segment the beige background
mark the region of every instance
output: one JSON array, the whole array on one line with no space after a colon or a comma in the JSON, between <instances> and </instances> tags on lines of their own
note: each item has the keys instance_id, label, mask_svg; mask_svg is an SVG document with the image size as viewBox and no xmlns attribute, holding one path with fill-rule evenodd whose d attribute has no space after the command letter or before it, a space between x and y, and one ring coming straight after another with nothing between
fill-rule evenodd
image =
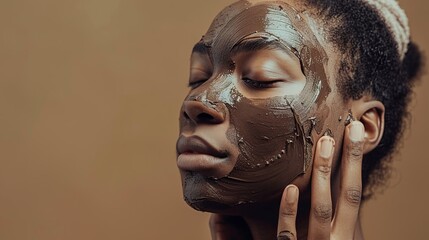
<instances>
[{"instance_id":1,"label":"beige background","mask_svg":"<svg viewBox=\"0 0 429 240\"><path fill-rule=\"evenodd\" d=\"M214 15L230 1L209 1L191 0L185 1L109 0L46 0L42 1L26 0L0 1L0 239L10 240L93 239L208 239L207 215L189 209L182 200L178 171L175 164L175 142L178 131L178 109L187 90L188 58L192 46L205 31ZM429 82L427 75L416 89L416 98L411 107L412 113L411 130L407 132L402 153L395 165L396 169L390 188L364 207L364 228L368 239L423 239L429 235L428 221L429 211L428 172L429 162L424 150L427 145L428 124ZM402 4L409 15L414 38L426 52L429 48L427 27L429 4L422 0L403 0Z\"/></svg>"}]
</instances>

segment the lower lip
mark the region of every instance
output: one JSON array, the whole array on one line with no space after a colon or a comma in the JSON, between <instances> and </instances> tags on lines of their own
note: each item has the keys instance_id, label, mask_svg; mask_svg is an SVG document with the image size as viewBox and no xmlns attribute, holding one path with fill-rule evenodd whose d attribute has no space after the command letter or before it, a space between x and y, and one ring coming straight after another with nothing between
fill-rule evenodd
<instances>
[{"instance_id":1,"label":"lower lip","mask_svg":"<svg viewBox=\"0 0 429 240\"><path fill-rule=\"evenodd\" d=\"M190 153L181 153L177 158L177 165L179 169L187 171L205 171L216 170L223 167L220 166L225 162L227 158L220 158L209 155L204 154Z\"/></svg>"}]
</instances>

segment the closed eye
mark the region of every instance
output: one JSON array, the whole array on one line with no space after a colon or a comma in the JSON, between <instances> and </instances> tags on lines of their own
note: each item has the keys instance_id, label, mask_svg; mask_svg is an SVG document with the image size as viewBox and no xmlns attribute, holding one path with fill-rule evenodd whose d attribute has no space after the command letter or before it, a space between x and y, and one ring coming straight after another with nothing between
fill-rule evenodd
<instances>
[{"instance_id":1,"label":"closed eye","mask_svg":"<svg viewBox=\"0 0 429 240\"><path fill-rule=\"evenodd\" d=\"M209 79L200 79L202 80L193 81L188 83L188 87L191 87L189 88L194 89L202 85L202 84L208 80Z\"/></svg>"},{"instance_id":2,"label":"closed eye","mask_svg":"<svg viewBox=\"0 0 429 240\"><path fill-rule=\"evenodd\" d=\"M260 89L268 88L272 88L275 87L277 82L281 82L281 80L263 81L254 80L247 77L243 77L242 80L245 84L247 86L251 88Z\"/></svg>"},{"instance_id":3,"label":"closed eye","mask_svg":"<svg viewBox=\"0 0 429 240\"><path fill-rule=\"evenodd\" d=\"M205 67L191 67L191 71L188 86L192 89L194 89L198 87L208 80L211 77L212 73L212 72Z\"/></svg>"}]
</instances>

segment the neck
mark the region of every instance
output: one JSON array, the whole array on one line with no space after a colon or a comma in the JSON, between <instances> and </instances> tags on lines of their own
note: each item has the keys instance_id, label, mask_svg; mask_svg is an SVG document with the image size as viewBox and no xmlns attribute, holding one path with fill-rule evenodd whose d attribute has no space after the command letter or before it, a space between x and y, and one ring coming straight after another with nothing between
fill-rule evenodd
<instances>
[{"instance_id":1,"label":"neck","mask_svg":"<svg viewBox=\"0 0 429 240\"><path fill-rule=\"evenodd\" d=\"M265 211L258 211L258 214L243 216L243 218L247 224L249 228L250 232L252 236L252 240L268 240L277 239L278 212L278 208L276 209L265 209ZM299 208L296 222L297 240L307 239L308 225L309 222L310 202L301 202L298 204L302 207ZM359 215L358 219L356 223L354 235L354 240L362 240L364 239Z\"/></svg>"},{"instance_id":2,"label":"neck","mask_svg":"<svg viewBox=\"0 0 429 240\"><path fill-rule=\"evenodd\" d=\"M248 226L252 236L252 240L268 240L277 239L277 221L273 216L272 218L267 216L261 217L253 216L249 216L244 218L244 219Z\"/></svg>"}]
</instances>

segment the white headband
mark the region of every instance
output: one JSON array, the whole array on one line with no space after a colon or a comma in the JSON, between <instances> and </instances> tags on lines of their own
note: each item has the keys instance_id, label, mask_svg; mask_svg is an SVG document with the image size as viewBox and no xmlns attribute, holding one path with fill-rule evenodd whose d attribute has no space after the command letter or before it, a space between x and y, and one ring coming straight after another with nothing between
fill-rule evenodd
<instances>
[{"instance_id":1,"label":"white headband","mask_svg":"<svg viewBox=\"0 0 429 240\"><path fill-rule=\"evenodd\" d=\"M410 31L408 23L408 19L403 9L402 10L396 0L363 0L376 9L385 22L392 34L397 43L398 52L402 61L408 49L408 44L410 40Z\"/></svg>"}]
</instances>

